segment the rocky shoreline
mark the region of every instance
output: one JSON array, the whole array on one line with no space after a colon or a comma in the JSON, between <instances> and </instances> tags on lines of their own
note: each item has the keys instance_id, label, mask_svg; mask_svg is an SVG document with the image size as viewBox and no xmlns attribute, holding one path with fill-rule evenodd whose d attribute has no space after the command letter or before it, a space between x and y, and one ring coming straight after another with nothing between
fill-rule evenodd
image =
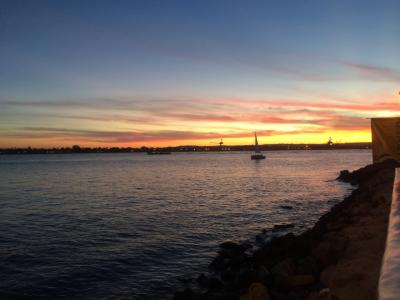
<instances>
[{"instance_id":1,"label":"rocky shoreline","mask_svg":"<svg viewBox=\"0 0 400 300\"><path fill-rule=\"evenodd\" d=\"M324 299L357 300L375 300L382 257L384 250L395 168L400 165L394 161L389 160L382 163L370 165L353 172L342 171L337 179L358 186L351 194L320 218L314 227L297 236L291 233L278 237L274 237L265 245L254 252L248 252L252 245L227 242L221 244L218 254L209 265L209 274L201 274L190 287L175 293L174 300L230 300L234 299L245 300L320 300Z\"/></svg>"}]
</instances>

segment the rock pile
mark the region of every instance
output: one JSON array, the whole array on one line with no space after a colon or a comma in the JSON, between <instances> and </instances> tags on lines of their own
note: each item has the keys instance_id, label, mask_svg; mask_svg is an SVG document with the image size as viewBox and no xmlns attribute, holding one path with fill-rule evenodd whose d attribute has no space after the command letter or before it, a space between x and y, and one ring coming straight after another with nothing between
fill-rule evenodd
<instances>
[{"instance_id":1,"label":"rock pile","mask_svg":"<svg viewBox=\"0 0 400 300\"><path fill-rule=\"evenodd\" d=\"M342 171L338 179L359 186L351 195L335 206L317 222L313 228L298 236L289 233L279 237L273 237L269 242L254 253L247 251L252 245L227 242L221 244L218 254L209 265L210 274L201 274L196 280L198 288L175 292L174 300L230 300L234 299L245 300L321 300L325 299L356 300L365 300L374 299L386 234L386 227L389 211L394 172L394 168L399 165L393 160L378 164L370 165L353 172ZM289 223L285 228L291 228Z\"/></svg>"}]
</instances>

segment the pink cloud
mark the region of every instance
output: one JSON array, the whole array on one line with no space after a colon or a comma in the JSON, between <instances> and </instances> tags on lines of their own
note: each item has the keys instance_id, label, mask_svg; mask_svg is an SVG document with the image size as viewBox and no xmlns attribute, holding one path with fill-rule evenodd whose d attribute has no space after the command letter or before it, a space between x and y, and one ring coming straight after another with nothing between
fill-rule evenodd
<instances>
[{"instance_id":1,"label":"pink cloud","mask_svg":"<svg viewBox=\"0 0 400 300\"><path fill-rule=\"evenodd\" d=\"M364 78L372 79L382 81L399 82L400 80L400 70L393 69L391 68L378 66L374 65L370 65L354 63L344 63L348 66L353 70L360 76Z\"/></svg>"},{"instance_id":2,"label":"pink cloud","mask_svg":"<svg viewBox=\"0 0 400 300\"><path fill-rule=\"evenodd\" d=\"M392 102L386 102L367 104L340 103L307 102L301 101L274 100L264 100L241 99L237 100L224 100L225 103L242 106L278 107L304 108L327 109L335 109L353 111L368 111L387 110L391 110L400 111L400 103Z\"/></svg>"}]
</instances>

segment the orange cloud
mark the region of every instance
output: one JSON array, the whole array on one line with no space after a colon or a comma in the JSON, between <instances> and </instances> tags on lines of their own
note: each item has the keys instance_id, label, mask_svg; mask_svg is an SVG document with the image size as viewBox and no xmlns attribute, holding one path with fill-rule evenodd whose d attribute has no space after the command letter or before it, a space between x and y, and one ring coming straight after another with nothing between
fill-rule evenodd
<instances>
[{"instance_id":1,"label":"orange cloud","mask_svg":"<svg viewBox=\"0 0 400 300\"><path fill-rule=\"evenodd\" d=\"M174 131L163 130L151 132L127 131L98 131L56 128L29 127L27 128L22 128L14 132L0 133L0 135L9 139L30 139L64 141L74 142L79 141L94 143L120 144L131 143L138 145L141 143L151 143L156 144L162 142L168 142L175 143L195 140L200 141L214 140L222 137L227 139L252 138L252 132L227 132L223 133L215 132ZM294 135L308 133L318 133L321 131L315 130L300 130L286 131L264 130L265 131L258 131L259 136Z\"/></svg>"},{"instance_id":2,"label":"orange cloud","mask_svg":"<svg viewBox=\"0 0 400 300\"><path fill-rule=\"evenodd\" d=\"M252 130L257 130L260 136L267 136L269 140L275 141L300 142L321 141L327 132L350 136L344 132L356 134L363 139L367 139L369 128L369 121L361 116L374 114L400 112L400 105L394 101L380 101L375 103L329 102L294 101L286 100L228 99L195 101L183 100L157 100L149 103L143 100L131 100L105 99L98 102L92 99L84 101L62 101L56 104L49 101L23 102L4 102L0 105L11 106L13 114L20 114L19 120L29 120L24 127L0 130L0 136L7 139L7 145L12 146L9 141L33 141L53 144L51 145L79 143L83 145L119 144L140 145L178 145L184 143L205 143L222 137L235 144L243 142L247 143ZM79 129L70 129L77 127L73 120L81 120Z\"/></svg>"}]
</instances>

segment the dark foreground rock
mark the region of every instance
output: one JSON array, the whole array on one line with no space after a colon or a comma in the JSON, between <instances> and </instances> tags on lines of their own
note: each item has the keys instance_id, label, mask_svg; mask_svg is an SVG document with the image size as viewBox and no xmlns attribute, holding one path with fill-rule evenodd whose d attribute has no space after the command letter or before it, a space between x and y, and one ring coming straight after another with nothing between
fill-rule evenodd
<instances>
[{"instance_id":1,"label":"dark foreground rock","mask_svg":"<svg viewBox=\"0 0 400 300\"><path fill-rule=\"evenodd\" d=\"M394 170L398 165L394 160L367 166L353 172L342 171L338 179L359 186L356 190L319 219L313 228L298 236L291 233L273 238L263 247L251 254L247 252L249 245L226 242L221 244L218 254L209 265L210 275L200 275L197 280L198 288L185 290L175 293L174 300L230 300L234 299L247 300L320 300L324 299L357 300L371 300L375 299L381 259L383 255L394 174ZM289 229L290 223L282 227L277 229Z\"/></svg>"}]
</instances>

